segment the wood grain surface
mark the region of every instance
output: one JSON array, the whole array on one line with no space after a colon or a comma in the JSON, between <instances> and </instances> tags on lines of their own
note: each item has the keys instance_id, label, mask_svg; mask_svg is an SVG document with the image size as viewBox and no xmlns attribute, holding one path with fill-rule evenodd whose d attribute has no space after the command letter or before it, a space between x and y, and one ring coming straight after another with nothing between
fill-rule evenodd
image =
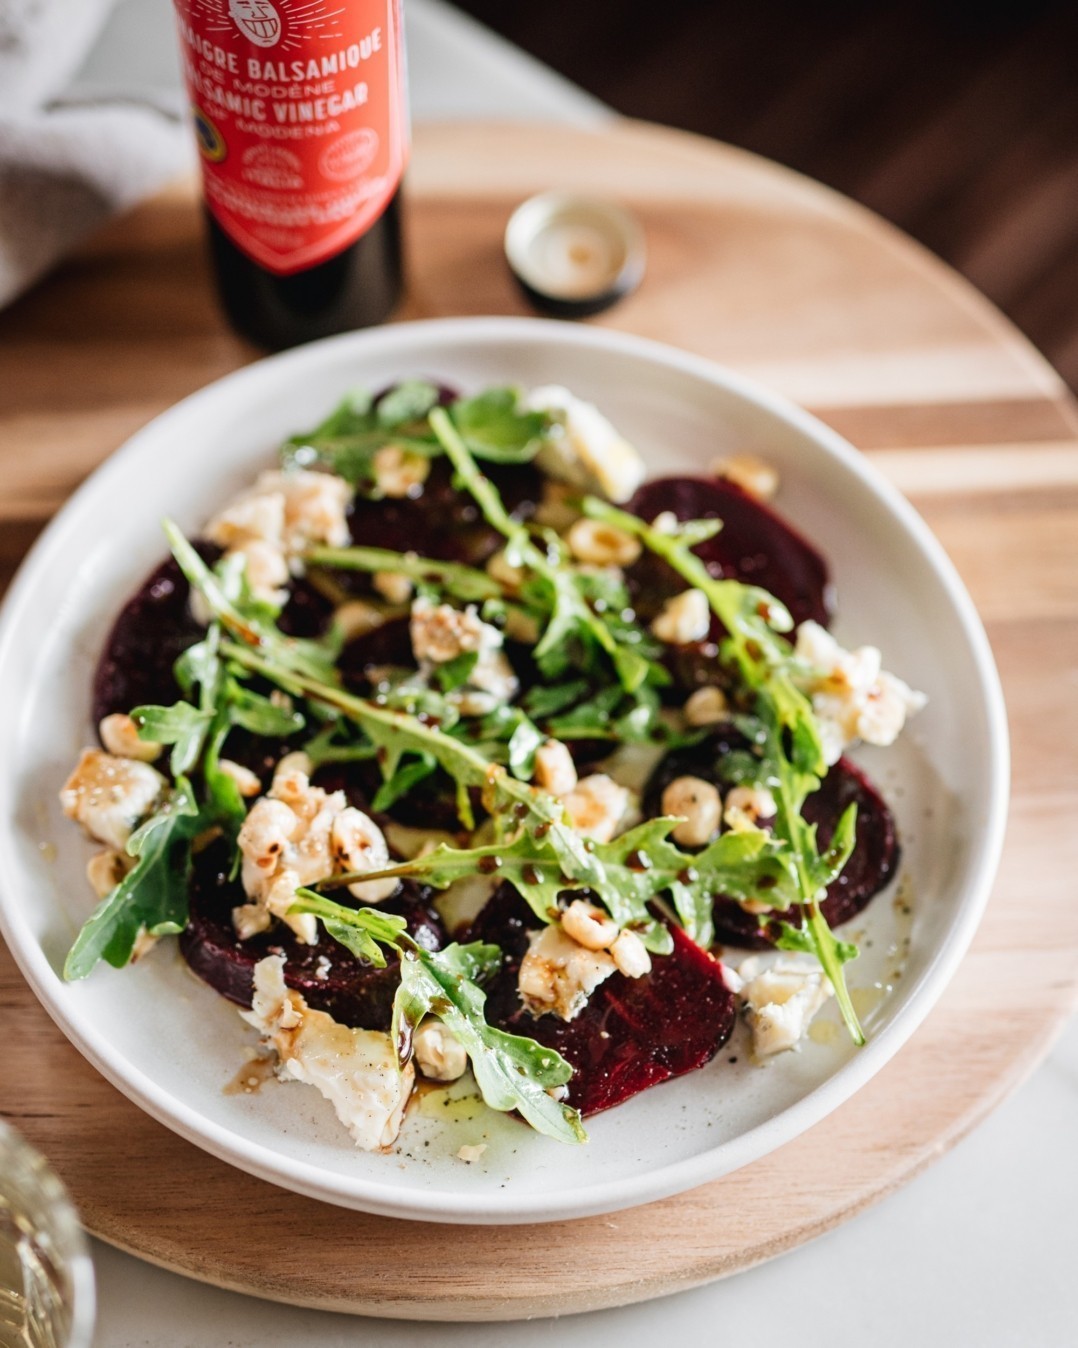
<instances>
[{"instance_id":1,"label":"wood grain surface","mask_svg":"<svg viewBox=\"0 0 1078 1348\"><path fill-rule=\"evenodd\" d=\"M442 125L420 128L409 183L410 289L399 318L525 311L505 272L499 242L509 210L527 193L556 186L611 194L639 213L648 234L649 268L641 291L598 322L675 343L755 376L802 402L852 440L915 502L958 566L987 625L1005 685L1013 737L1013 805L1000 875L975 945L939 1006L898 1057L852 1100L807 1134L752 1166L693 1192L609 1217L517 1229L511 1276L506 1276L503 1240L491 1229L397 1222L321 1205L234 1171L158 1126L102 1080L65 1041L0 952L0 999L7 1049L0 1062L0 1108L52 1158L95 1234L150 1260L216 1284L294 1303L382 1316L453 1320L514 1318L622 1305L724 1276L804 1242L887 1194L952 1145L1032 1070L1073 1007L1078 986L1078 829L1078 425L1073 404L1053 371L989 305L938 262L868 213L807 181L750 156L682 134L627 122L599 134L556 128ZM204 267L195 190L184 183L108 229L48 282L0 317L0 566L5 582L39 529L82 478L132 432L176 399L257 356L218 319ZM565 1259L568 1243L588 1259Z\"/></svg>"}]
</instances>

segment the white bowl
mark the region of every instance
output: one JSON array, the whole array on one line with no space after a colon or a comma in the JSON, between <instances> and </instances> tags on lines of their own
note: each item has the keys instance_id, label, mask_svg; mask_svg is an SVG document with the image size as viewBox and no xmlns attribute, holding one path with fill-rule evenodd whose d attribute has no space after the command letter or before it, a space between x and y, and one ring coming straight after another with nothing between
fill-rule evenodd
<instances>
[{"instance_id":1,"label":"white bowl","mask_svg":"<svg viewBox=\"0 0 1078 1348\"><path fill-rule=\"evenodd\" d=\"M731 372L673 349L607 331L539 321L494 318L424 322L347 335L261 361L191 396L146 426L89 479L48 528L25 563L0 617L0 925L29 984L70 1040L119 1089L169 1128L243 1170L327 1202L400 1217L474 1223L513 1223L581 1217L646 1202L703 1183L778 1148L843 1103L900 1048L939 997L973 936L996 869L1007 810L1008 746L1001 690L983 629L953 567L916 513L846 442L810 416ZM776 464L783 478L778 508L829 557L838 592L840 641L882 646L886 666L931 698L895 748L857 754L896 811L904 847L900 895L883 893L849 927L864 937L862 958L847 968L871 1035L859 1051L826 1019L801 1051L755 1066L737 1036L708 1068L659 1087L589 1122L590 1144L575 1149L538 1137L508 1117L458 1107L449 1125L418 1110L407 1121L397 1156L357 1152L321 1097L307 1087L270 1083L257 1094L225 1094L253 1038L230 1005L188 974L171 941L123 972L101 966L81 984L64 984L60 972L66 951L92 903L83 869L91 848L60 813L56 794L80 748L91 741L90 682L102 641L122 601L166 551L158 522L167 513L193 534L210 512L271 461L283 436L316 423L349 389L425 375L471 390L493 383L564 384L601 407L645 455L654 474L704 468L721 451L753 450ZM488 1143L478 1163L456 1159L461 1143Z\"/></svg>"}]
</instances>

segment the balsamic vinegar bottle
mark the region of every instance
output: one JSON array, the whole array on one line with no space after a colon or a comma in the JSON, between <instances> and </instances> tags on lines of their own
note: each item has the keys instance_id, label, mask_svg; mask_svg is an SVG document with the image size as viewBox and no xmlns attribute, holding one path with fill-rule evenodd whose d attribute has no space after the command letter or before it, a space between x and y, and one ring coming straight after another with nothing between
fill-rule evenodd
<instances>
[{"instance_id":1,"label":"balsamic vinegar bottle","mask_svg":"<svg viewBox=\"0 0 1078 1348\"><path fill-rule=\"evenodd\" d=\"M202 167L211 254L222 303L235 329L258 344L275 349L382 321L396 304L402 287L400 184L409 153L400 0L175 0L185 73Z\"/></svg>"}]
</instances>

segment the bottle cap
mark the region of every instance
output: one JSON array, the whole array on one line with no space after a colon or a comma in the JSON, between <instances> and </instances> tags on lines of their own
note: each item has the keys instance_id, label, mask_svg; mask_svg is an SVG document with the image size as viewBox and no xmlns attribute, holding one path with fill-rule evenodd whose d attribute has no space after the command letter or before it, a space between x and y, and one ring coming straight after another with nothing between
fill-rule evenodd
<instances>
[{"instance_id":1,"label":"bottle cap","mask_svg":"<svg viewBox=\"0 0 1078 1348\"><path fill-rule=\"evenodd\" d=\"M506 229L504 247L509 266L527 299L538 309L563 318L577 318L599 313L633 291L639 284L645 268L644 232L636 219L621 207L606 201L558 192L549 192L528 198L513 212Z\"/></svg>"}]
</instances>

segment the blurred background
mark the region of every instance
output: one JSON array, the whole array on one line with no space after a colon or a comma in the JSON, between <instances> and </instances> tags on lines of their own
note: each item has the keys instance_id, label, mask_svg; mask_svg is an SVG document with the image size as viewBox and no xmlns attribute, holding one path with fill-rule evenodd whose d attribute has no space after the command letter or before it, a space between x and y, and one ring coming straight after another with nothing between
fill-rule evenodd
<instances>
[{"instance_id":1,"label":"blurred background","mask_svg":"<svg viewBox=\"0 0 1078 1348\"><path fill-rule=\"evenodd\" d=\"M899 225L965 274L1024 330L1074 388L1078 390L1078 4L1022 0L977 4L954 0L822 0L816 3L713 0L545 0L540 4L507 4L502 0L457 0L455 4L622 113L709 135L767 156L835 187Z\"/></svg>"}]
</instances>

